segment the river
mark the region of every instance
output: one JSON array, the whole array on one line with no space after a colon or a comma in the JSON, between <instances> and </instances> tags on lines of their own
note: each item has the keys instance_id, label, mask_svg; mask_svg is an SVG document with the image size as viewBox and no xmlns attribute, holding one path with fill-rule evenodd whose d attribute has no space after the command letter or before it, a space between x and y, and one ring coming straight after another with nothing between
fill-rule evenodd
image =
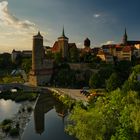
<instances>
[{"instance_id":1,"label":"river","mask_svg":"<svg viewBox=\"0 0 140 140\"><path fill-rule=\"evenodd\" d=\"M66 107L60 102L58 101L53 97L48 94L41 94L37 102L30 121L27 126L23 134L21 139L24 140L74 140L76 139L72 137L65 133L64 128L66 124L66 120L68 111Z\"/></svg>"},{"instance_id":2,"label":"river","mask_svg":"<svg viewBox=\"0 0 140 140\"><path fill-rule=\"evenodd\" d=\"M21 104L19 103L15 103L14 101L10 100L8 100L0 99L0 122L1 122L5 119L11 119L9 118L13 117L13 115L17 113Z\"/></svg>"}]
</instances>

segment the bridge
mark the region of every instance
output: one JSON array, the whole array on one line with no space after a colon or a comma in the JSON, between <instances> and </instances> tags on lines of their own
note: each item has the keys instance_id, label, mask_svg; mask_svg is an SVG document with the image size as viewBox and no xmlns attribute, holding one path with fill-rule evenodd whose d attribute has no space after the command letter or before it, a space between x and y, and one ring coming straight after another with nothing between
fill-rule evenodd
<instances>
[{"instance_id":1,"label":"bridge","mask_svg":"<svg viewBox=\"0 0 140 140\"><path fill-rule=\"evenodd\" d=\"M14 88L14 90L26 92L38 92L43 94L44 93L51 92L49 91L54 92L60 95L67 95L73 99L74 99L78 101L80 101L87 102L88 100L84 95L80 94L80 89L74 89L60 88L44 87L38 86L40 87L34 87L27 84L17 83L11 83L7 84L0 84L0 94L1 92L12 91Z\"/></svg>"},{"instance_id":2,"label":"bridge","mask_svg":"<svg viewBox=\"0 0 140 140\"><path fill-rule=\"evenodd\" d=\"M0 84L0 92L12 91L14 89L18 91L31 92L39 92L40 90L36 87L29 86L21 83L11 83L7 84Z\"/></svg>"}]
</instances>

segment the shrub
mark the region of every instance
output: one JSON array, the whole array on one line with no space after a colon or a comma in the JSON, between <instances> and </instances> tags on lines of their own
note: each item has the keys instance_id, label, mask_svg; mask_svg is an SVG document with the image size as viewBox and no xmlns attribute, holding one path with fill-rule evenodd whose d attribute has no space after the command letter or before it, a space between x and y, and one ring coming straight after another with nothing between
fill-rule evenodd
<instances>
[{"instance_id":1,"label":"shrub","mask_svg":"<svg viewBox=\"0 0 140 140\"><path fill-rule=\"evenodd\" d=\"M4 125L11 124L12 122L12 120L8 119L4 119L6 120L3 120L1 124Z\"/></svg>"},{"instance_id":2,"label":"shrub","mask_svg":"<svg viewBox=\"0 0 140 140\"><path fill-rule=\"evenodd\" d=\"M19 129L15 128L14 128L10 130L10 136L18 136L19 134Z\"/></svg>"},{"instance_id":3,"label":"shrub","mask_svg":"<svg viewBox=\"0 0 140 140\"><path fill-rule=\"evenodd\" d=\"M31 106L29 106L28 105L27 110L29 113L33 110Z\"/></svg>"},{"instance_id":4,"label":"shrub","mask_svg":"<svg viewBox=\"0 0 140 140\"><path fill-rule=\"evenodd\" d=\"M3 132L7 132L6 133L10 131L11 130L11 126L12 125L8 124L3 126L2 127Z\"/></svg>"}]
</instances>

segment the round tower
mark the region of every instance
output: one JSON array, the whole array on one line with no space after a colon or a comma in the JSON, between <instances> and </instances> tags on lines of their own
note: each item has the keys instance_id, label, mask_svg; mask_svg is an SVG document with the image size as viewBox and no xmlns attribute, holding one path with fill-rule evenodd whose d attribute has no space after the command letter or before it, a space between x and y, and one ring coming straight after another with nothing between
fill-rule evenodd
<instances>
[{"instance_id":1,"label":"round tower","mask_svg":"<svg viewBox=\"0 0 140 140\"><path fill-rule=\"evenodd\" d=\"M34 36L33 37L33 42L32 57L32 70L34 70L41 69L43 64L44 53L43 42L43 37L40 33L39 31L38 34Z\"/></svg>"},{"instance_id":2,"label":"round tower","mask_svg":"<svg viewBox=\"0 0 140 140\"><path fill-rule=\"evenodd\" d=\"M87 37L84 42L84 46L86 47L90 47L90 41Z\"/></svg>"},{"instance_id":3,"label":"round tower","mask_svg":"<svg viewBox=\"0 0 140 140\"><path fill-rule=\"evenodd\" d=\"M62 54L63 59L64 58L67 58L68 56L68 39L65 35L64 28L63 26L62 36L58 38L58 45Z\"/></svg>"}]
</instances>

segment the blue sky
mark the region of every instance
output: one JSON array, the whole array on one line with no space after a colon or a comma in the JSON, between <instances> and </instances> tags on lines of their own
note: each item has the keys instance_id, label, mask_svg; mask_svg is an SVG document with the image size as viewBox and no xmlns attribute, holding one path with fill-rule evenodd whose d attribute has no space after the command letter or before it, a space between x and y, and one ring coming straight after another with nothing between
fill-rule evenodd
<instances>
[{"instance_id":1,"label":"blue sky","mask_svg":"<svg viewBox=\"0 0 140 140\"><path fill-rule=\"evenodd\" d=\"M126 27L129 39L140 40L140 31L139 33L140 25L140 7L139 9L140 1L138 0L6 0L0 0L0 52L7 51L11 52L13 48L14 49L19 50L28 49L32 49L32 37L39 29L45 38L44 45L48 45L52 46L57 38L61 35L63 24L65 28L65 35L69 38L70 42L75 42L78 47L83 47L83 41L87 36L91 41L91 47L98 46L104 43L114 42L117 43L121 42L125 27Z\"/></svg>"}]
</instances>

